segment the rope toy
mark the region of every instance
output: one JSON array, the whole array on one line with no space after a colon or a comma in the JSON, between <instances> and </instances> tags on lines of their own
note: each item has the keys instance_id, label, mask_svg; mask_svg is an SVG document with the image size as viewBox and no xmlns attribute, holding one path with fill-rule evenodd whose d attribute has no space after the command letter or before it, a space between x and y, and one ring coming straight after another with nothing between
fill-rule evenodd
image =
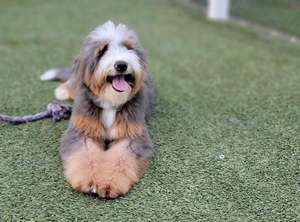
<instances>
[{"instance_id":1,"label":"rope toy","mask_svg":"<svg viewBox=\"0 0 300 222\"><path fill-rule=\"evenodd\" d=\"M0 121L2 121L14 123L23 123L35 121L45 118L50 117L52 117L53 122L56 122L61 120L62 119L69 119L71 115L72 110L72 106L66 104L60 103L58 103L54 101L55 102L50 103L47 105L47 109L45 112L41 112L34 115L22 116L10 116L2 114L0 114Z\"/></svg>"}]
</instances>

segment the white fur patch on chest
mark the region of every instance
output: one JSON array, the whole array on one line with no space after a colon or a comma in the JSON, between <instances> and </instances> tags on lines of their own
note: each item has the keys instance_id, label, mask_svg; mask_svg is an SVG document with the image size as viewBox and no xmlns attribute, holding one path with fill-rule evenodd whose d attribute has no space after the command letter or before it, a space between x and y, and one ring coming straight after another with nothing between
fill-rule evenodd
<instances>
[{"instance_id":1,"label":"white fur patch on chest","mask_svg":"<svg viewBox=\"0 0 300 222\"><path fill-rule=\"evenodd\" d=\"M115 121L116 115L116 110L111 108L107 108L109 109L103 109L102 115L102 119L103 125L106 127L104 128L109 128L113 123Z\"/></svg>"}]
</instances>

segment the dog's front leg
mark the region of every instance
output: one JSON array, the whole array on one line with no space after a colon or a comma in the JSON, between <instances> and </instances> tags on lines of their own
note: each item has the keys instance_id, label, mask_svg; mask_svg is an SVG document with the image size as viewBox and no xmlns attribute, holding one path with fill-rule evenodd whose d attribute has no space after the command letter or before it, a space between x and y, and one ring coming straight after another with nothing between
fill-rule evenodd
<instances>
[{"instance_id":1,"label":"dog's front leg","mask_svg":"<svg viewBox=\"0 0 300 222\"><path fill-rule=\"evenodd\" d=\"M134 183L136 183L146 170L149 160L152 155L153 151L153 146L147 131L141 135L135 137L131 139L127 138L111 144L109 148L105 153L105 158L103 159L101 173L96 177L99 182L97 190L99 196L105 198L114 198L119 196L124 195L128 192Z\"/></svg>"},{"instance_id":2,"label":"dog's front leg","mask_svg":"<svg viewBox=\"0 0 300 222\"><path fill-rule=\"evenodd\" d=\"M130 189L134 183L136 183L146 170L149 159L153 153L153 145L146 130L143 133L132 138L128 138L117 140L109 144L108 150L105 150L104 144L96 142L89 138L78 135L71 137L69 132L73 132L69 129L63 138L60 151L64 167L66 180L70 183L73 188L78 191L90 194L97 194L101 197L106 198L115 198L126 194Z\"/></svg>"},{"instance_id":3,"label":"dog's front leg","mask_svg":"<svg viewBox=\"0 0 300 222\"><path fill-rule=\"evenodd\" d=\"M105 152L104 145L95 142L89 138L82 137L79 135L69 138L68 132L72 131L70 129L66 134L67 136L63 137L60 152L64 168L64 172L66 179L70 184L76 191L91 194L97 194L97 188L100 182L98 176L102 171L102 163L104 162Z\"/></svg>"}]
</instances>

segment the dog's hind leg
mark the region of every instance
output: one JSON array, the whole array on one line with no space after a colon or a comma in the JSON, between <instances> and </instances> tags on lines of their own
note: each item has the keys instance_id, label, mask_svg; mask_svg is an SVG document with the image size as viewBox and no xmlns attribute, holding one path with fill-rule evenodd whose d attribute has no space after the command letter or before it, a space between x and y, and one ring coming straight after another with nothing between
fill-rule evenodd
<instances>
[{"instance_id":1,"label":"dog's hind leg","mask_svg":"<svg viewBox=\"0 0 300 222\"><path fill-rule=\"evenodd\" d=\"M69 85L69 80L65 82L58 86L55 90L55 97L59 100L66 100L71 98L70 86Z\"/></svg>"}]
</instances>

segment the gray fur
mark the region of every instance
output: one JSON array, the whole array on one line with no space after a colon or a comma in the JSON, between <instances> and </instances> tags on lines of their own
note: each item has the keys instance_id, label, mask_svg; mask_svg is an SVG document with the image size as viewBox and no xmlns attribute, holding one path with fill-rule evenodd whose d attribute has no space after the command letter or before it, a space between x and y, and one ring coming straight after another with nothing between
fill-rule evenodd
<instances>
[{"instance_id":1,"label":"gray fur","mask_svg":"<svg viewBox=\"0 0 300 222\"><path fill-rule=\"evenodd\" d=\"M115 121L138 122L143 124L143 131L141 135L137 135L132 138L128 148L138 157L140 157L148 159L153 153L153 145L146 127L146 122L150 117L155 98L154 85L150 73L147 68L146 58L144 50L140 44L137 37L133 31L129 30L128 33L128 37L135 42L135 48L133 49L138 56L142 65L146 68L147 77L144 83L138 92L128 101L122 105L122 109L116 113ZM97 54L95 54L95 49L102 43L90 37L94 33L92 32L86 39L80 50L79 54L74 61L72 69L73 73L70 83L71 88L76 88L76 96L73 109L73 113L78 113L85 116L89 116L93 117L97 120L101 121L103 108L99 105L99 99L87 86L84 81L84 75L93 75L94 71L101 60L97 62ZM62 158L77 150L79 144L83 144L85 139L84 132L80 132L71 123L63 135L61 142L60 154ZM108 149L109 147L110 138L91 138L103 148L107 146L107 139L108 141Z\"/></svg>"},{"instance_id":2,"label":"gray fur","mask_svg":"<svg viewBox=\"0 0 300 222\"><path fill-rule=\"evenodd\" d=\"M85 138L82 132L78 132L74 127L70 127L69 125L69 127L64 133L61 140L61 147L59 151L61 157L66 156L67 156L78 149L78 148L83 146L84 144L84 138Z\"/></svg>"},{"instance_id":3,"label":"gray fur","mask_svg":"<svg viewBox=\"0 0 300 222\"><path fill-rule=\"evenodd\" d=\"M117 112L115 121L140 122L143 123L144 128L142 134L132 138L129 148L139 157L150 158L153 153L153 145L146 127L146 120L150 118L155 98L154 87L153 82L149 73L144 85L140 89L131 100L124 104L121 110ZM97 98L84 84L79 87L73 109L73 113L80 113L88 116L92 116L101 121L101 118L103 109L95 101ZM63 135L61 143L60 154L61 156L68 155L74 151L76 151L80 144L84 144L84 132L79 132L71 123ZM107 141L102 138L91 138L96 142L98 142L99 146L105 148ZM125 112L128 115L124 115Z\"/></svg>"}]
</instances>

